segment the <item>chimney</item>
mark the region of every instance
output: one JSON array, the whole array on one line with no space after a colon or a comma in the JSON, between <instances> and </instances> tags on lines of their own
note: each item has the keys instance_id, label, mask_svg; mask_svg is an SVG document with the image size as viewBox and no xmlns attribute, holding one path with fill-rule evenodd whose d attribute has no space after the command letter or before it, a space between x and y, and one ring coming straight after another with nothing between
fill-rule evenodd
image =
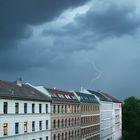
<instances>
[{"instance_id":1,"label":"chimney","mask_svg":"<svg viewBox=\"0 0 140 140\"><path fill-rule=\"evenodd\" d=\"M83 92L84 91L83 87L81 87L81 91L79 92Z\"/></svg>"},{"instance_id":2,"label":"chimney","mask_svg":"<svg viewBox=\"0 0 140 140\"><path fill-rule=\"evenodd\" d=\"M22 82L23 84L22 80L21 76L20 78L19 76L16 81L16 84L21 87L22 87Z\"/></svg>"}]
</instances>

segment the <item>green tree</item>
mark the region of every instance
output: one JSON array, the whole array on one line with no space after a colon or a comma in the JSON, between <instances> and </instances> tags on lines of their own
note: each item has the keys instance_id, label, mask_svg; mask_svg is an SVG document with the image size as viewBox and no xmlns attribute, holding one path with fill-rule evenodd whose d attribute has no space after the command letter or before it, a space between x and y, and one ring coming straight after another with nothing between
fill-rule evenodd
<instances>
[{"instance_id":1,"label":"green tree","mask_svg":"<svg viewBox=\"0 0 140 140\"><path fill-rule=\"evenodd\" d=\"M127 98L124 102L123 107L123 139L126 140L140 140L140 99L136 98L132 96L132 97Z\"/></svg>"}]
</instances>

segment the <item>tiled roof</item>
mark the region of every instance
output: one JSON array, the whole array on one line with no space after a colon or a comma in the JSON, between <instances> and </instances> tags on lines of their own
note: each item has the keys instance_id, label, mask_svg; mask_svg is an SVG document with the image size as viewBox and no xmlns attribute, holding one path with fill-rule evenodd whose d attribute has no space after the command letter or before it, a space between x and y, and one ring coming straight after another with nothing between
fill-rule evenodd
<instances>
[{"instance_id":1,"label":"tiled roof","mask_svg":"<svg viewBox=\"0 0 140 140\"><path fill-rule=\"evenodd\" d=\"M74 102L79 103L79 101L76 96L75 96L73 92L64 91L55 89L46 88L46 89L49 93L49 95L50 93L53 101L64 102L71 102L76 103Z\"/></svg>"},{"instance_id":2,"label":"tiled roof","mask_svg":"<svg viewBox=\"0 0 140 140\"><path fill-rule=\"evenodd\" d=\"M95 91L89 90L88 89L89 92L95 95L102 101L112 102L107 98L105 97L100 93Z\"/></svg>"},{"instance_id":3,"label":"tiled roof","mask_svg":"<svg viewBox=\"0 0 140 140\"><path fill-rule=\"evenodd\" d=\"M109 94L107 93L100 93L103 95L108 98L113 102L118 103L123 103L117 99Z\"/></svg>"},{"instance_id":4,"label":"tiled roof","mask_svg":"<svg viewBox=\"0 0 140 140\"><path fill-rule=\"evenodd\" d=\"M34 88L28 85L24 84L21 85L23 86L18 86L15 82L11 82L5 81L0 80L0 98L16 99L22 100L26 100L41 101L51 101L49 97L40 92Z\"/></svg>"},{"instance_id":5,"label":"tiled roof","mask_svg":"<svg viewBox=\"0 0 140 140\"><path fill-rule=\"evenodd\" d=\"M89 94L78 92L75 93L80 97L80 102L85 103L98 103L98 102L94 95L90 94L92 95Z\"/></svg>"}]
</instances>

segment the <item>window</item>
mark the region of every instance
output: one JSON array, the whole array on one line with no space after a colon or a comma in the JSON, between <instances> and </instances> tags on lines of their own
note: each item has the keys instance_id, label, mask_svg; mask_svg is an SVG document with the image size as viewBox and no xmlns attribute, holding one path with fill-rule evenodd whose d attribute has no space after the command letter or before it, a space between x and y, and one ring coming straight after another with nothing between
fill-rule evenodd
<instances>
[{"instance_id":1,"label":"window","mask_svg":"<svg viewBox=\"0 0 140 140\"><path fill-rule=\"evenodd\" d=\"M48 113L48 104L46 104L46 113Z\"/></svg>"},{"instance_id":2,"label":"window","mask_svg":"<svg viewBox=\"0 0 140 140\"><path fill-rule=\"evenodd\" d=\"M71 126L73 126L74 125L73 121L73 117L71 121Z\"/></svg>"},{"instance_id":3,"label":"window","mask_svg":"<svg viewBox=\"0 0 140 140\"><path fill-rule=\"evenodd\" d=\"M68 121L68 126L70 126L70 117Z\"/></svg>"},{"instance_id":4,"label":"window","mask_svg":"<svg viewBox=\"0 0 140 140\"><path fill-rule=\"evenodd\" d=\"M39 104L39 113L42 113L42 104Z\"/></svg>"},{"instance_id":5,"label":"window","mask_svg":"<svg viewBox=\"0 0 140 140\"><path fill-rule=\"evenodd\" d=\"M61 124L62 122L62 129L64 126L64 121L63 118Z\"/></svg>"},{"instance_id":6,"label":"window","mask_svg":"<svg viewBox=\"0 0 140 140\"><path fill-rule=\"evenodd\" d=\"M4 123L3 126L3 133L4 137L6 135L8 135L8 123Z\"/></svg>"},{"instance_id":7,"label":"window","mask_svg":"<svg viewBox=\"0 0 140 140\"><path fill-rule=\"evenodd\" d=\"M32 113L35 113L35 104L32 104Z\"/></svg>"},{"instance_id":8,"label":"window","mask_svg":"<svg viewBox=\"0 0 140 140\"><path fill-rule=\"evenodd\" d=\"M78 137L79 135L79 129L78 131Z\"/></svg>"},{"instance_id":9,"label":"window","mask_svg":"<svg viewBox=\"0 0 140 140\"><path fill-rule=\"evenodd\" d=\"M67 132L65 132L65 140L67 140Z\"/></svg>"},{"instance_id":10,"label":"window","mask_svg":"<svg viewBox=\"0 0 140 140\"><path fill-rule=\"evenodd\" d=\"M71 137L70 130L69 132L69 139Z\"/></svg>"},{"instance_id":11,"label":"window","mask_svg":"<svg viewBox=\"0 0 140 140\"><path fill-rule=\"evenodd\" d=\"M39 121L39 130L42 130L42 121Z\"/></svg>"},{"instance_id":12,"label":"window","mask_svg":"<svg viewBox=\"0 0 140 140\"><path fill-rule=\"evenodd\" d=\"M53 140L56 140L56 135L54 133Z\"/></svg>"},{"instance_id":13,"label":"window","mask_svg":"<svg viewBox=\"0 0 140 140\"><path fill-rule=\"evenodd\" d=\"M62 105L61 113L64 113L64 106Z\"/></svg>"},{"instance_id":14,"label":"window","mask_svg":"<svg viewBox=\"0 0 140 140\"><path fill-rule=\"evenodd\" d=\"M67 105L65 105L65 113L67 113Z\"/></svg>"},{"instance_id":15,"label":"window","mask_svg":"<svg viewBox=\"0 0 140 140\"><path fill-rule=\"evenodd\" d=\"M75 119L75 126L76 124L76 117Z\"/></svg>"},{"instance_id":16,"label":"window","mask_svg":"<svg viewBox=\"0 0 140 140\"><path fill-rule=\"evenodd\" d=\"M56 107L57 106L53 105L53 113L57 112L56 111Z\"/></svg>"},{"instance_id":17,"label":"window","mask_svg":"<svg viewBox=\"0 0 140 140\"><path fill-rule=\"evenodd\" d=\"M66 95L64 96L68 99L70 99L72 98L68 95Z\"/></svg>"},{"instance_id":18,"label":"window","mask_svg":"<svg viewBox=\"0 0 140 140\"><path fill-rule=\"evenodd\" d=\"M60 120L58 118L58 128L60 128Z\"/></svg>"},{"instance_id":19,"label":"window","mask_svg":"<svg viewBox=\"0 0 140 140\"><path fill-rule=\"evenodd\" d=\"M15 123L15 134L18 134L19 132L19 123Z\"/></svg>"},{"instance_id":20,"label":"window","mask_svg":"<svg viewBox=\"0 0 140 140\"><path fill-rule=\"evenodd\" d=\"M62 140L64 140L64 133L62 133Z\"/></svg>"},{"instance_id":21,"label":"window","mask_svg":"<svg viewBox=\"0 0 140 140\"><path fill-rule=\"evenodd\" d=\"M35 121L32 121L32 131L35 131Z\"/></svg>"},{"instance_id":22,"label":"window","mask_svg":"<svg viewBox=\"0 0 140 140\"><path fill-rule=\"evenodd\" d=\"M27 103L24 103L24 112L26 115L27 111Z\"/></svg>"},{"instance_id":23,"label":"window","mask_svg":"<svg viewBox=\"0 0 140 140\"><path fill-rule=\"evenodd\" d=\"M48 140L48 136L46 136L46 140Z\"/></svg>"},{"instance_id":24,"label":"window","mask_svg":"<svg viewBox=\"0 0 140 140\"><path fill-rule=\"evenodd\" d=\"M76 129L75 132L75 139L76 137L77 133L76 135Z\"/></svg>"},{"instance_id":25,"label":"window","mask_svg":"<svg viewBox=\"0 0 140 140\"><path fill-rule=\"evenodd\" d=\"M67 127L67 119L65 119L65 127Z\"/></svg>"},{"instance_id":26,"label":"window","mask_svg":"<svg viewBox=\"0 0 140 140\"><path fill-rule=\"evenodd\" d=\"M60 105L58 105L58 110L57 110L59 114L60 112Z\"/></svg>"},{"instance_id":27,"label":"window","mask_svg":"<svg viewBox=\"0 0 140 140\"><path fill-rule=\"evenodd\" d=\"M48 120L46 120L46 129L48 129Z\"/></svg>"},{"instance_id":28,"label":"window","mask_svg":"<svg viewBox=\"0 0 140 140\"><path fill-rule=\"evenodd\" d=\"M76 106L75 104L74 109L75 113L77 113Z\"/></svg>"},{"instance_id":29,"label":"window","mask_svg":"<svg viewBox=\"0 0 140 140\"><path fill-rule=\"evenodd\" d=\"M58 134L58 140L60 140L60 134Z\"/></svg>"},{"instance_id":30,"label":"window","mask_svg":"<svg viewBox=\"0 0 140 140\"><path fill-rule=\"evenodd\" d=\"M15 103L15 113L18 114L19 112L19 103Z\"/></svg>"},{"instance_id":31,"label":"window","mask_svg":"<svg viewBox=\"0 0 140 140\"><path fill-rule=\"evenodd\" d=\"M53 120L53 128L57 127L56 126L56 120Z\"/></svg>"},{"instance_id":32,"label":"window","mask_svg":"<svg viewBox=\"0 0 140 140\"><path fill-rule=\"evenodd\" d=\"M8 102L4 102L3 105L3 113L6 114L8 113Z\"/></svg>"},{"instance_id":33,"label":"window","mask_svg":"<svg viewBox=\"0 0 140 140\"><path fill-rule=\"evenodd\" d=\"M79 119L78 117L77 119L77 125L79 125L80 124Z\"/></svg>"},{"instance_id":34,"label":"window","mask_svg":"<svg viewBox=\"0 0 140 140\"><path fill-rule=\"evenodd\" d=\"M72 131L72 139L73 137L73 129Z\"/></svg>"},{"instance_id":35,"label":"window","mask_svg":"<svg viewBox=\"0 0 140 140\"><path fill-rule=\"evenodd\" d=\"M80 105L78 105L77 107L77 111L79 114L80 110Z\"/></svg>"},{"instance_id":36,"label":"window","mask_svg":"<svg viewBox=\"0 0 140 140\"><path fill-rule=\"evenodd\" d=\"M24 122L24 133L28 132L27 131L27 122Z\"/></svg>"}]
</instances>

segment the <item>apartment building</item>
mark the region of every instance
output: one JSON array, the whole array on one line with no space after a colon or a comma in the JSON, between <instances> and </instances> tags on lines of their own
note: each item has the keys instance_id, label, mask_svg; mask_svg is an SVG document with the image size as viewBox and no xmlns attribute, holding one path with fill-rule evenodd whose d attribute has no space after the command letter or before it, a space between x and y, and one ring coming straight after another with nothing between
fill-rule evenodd
<instances>
[{"instance_id":1,"label":"apartment building","mask_svg":"<svg viewBox=\"0 0 140 140\"><path fill-rule=\"evenodd\" d=\"M74 92L77 97L78 98L80 102L81 118L81 140L99 140L100 136L100 117L99 104L97 100L94 95L82 93L80 92Z\"/></svg>"},{"instance_id":2,"label":"apartment building","mask_svg":"<svg viewBox=\"0 0 140 140\"><path fill-rule=\"evenodd\" d=\"M19 79L15 82L0 81L0 140L51 140L51 133L50 128L51 130L51 124L50 103L51 101L49 97L43 94L37 90L28 85L22 83L21 79Z\"/></svg>"},{"instance_id":3,"label":"apartment building","mask_svg":"<svg viewBox=\"0 0 140 140\"><path fill-rule=\"evenodd\" d=\"M94 91L83 89L82 92L72 92L54 89L47 88L42 86L34 86L28 83L24 84L20 78L14 82L2 81L0 79L0 140L100 140L120 140L122 133L122 117L121 102L112 96L106 93L99 93Z\"/></svg>"},{"instance_id":4,"label":"apartment building","mask_svg":"<svg viewBox=\"0 0 140 140\"><path fill-rule=\"evenodd\" d=\"M64 91L55 89L51 89L44 87L38 86L37 89L41 91L45 94L49 95L51 97L52 101L51 109L52 113L51 120L52 118L52 135L51 139L54 140L80 140L80 103L76 96L75 96L73 92Z\"/></svg>"},{"instance_id":5,"label":"apartment building","mask_svg":"<svg viewBox=\"0 0 140 140\"><path fill-rule=\"evenodd\" d=\"M104 96L113 102L113 128L114 140L120 140L122 137L122 108L121 105L122 107L122 102L117 99L111 95L107 93L102 93Z\"/></svg>"},{"instance_id":6,"label":"apartment building","mask_svg":"<svg viewBox=\"0 0 140 140\"><path fill-rule=\"evenodd\" d=\"M100 140L114 140L113 129L113 104L110 100L105 97L100 93L90 90L83 89L83 92L86 93L95 95L96 98L100 104Z\"/></svg>"}]
</instances>

